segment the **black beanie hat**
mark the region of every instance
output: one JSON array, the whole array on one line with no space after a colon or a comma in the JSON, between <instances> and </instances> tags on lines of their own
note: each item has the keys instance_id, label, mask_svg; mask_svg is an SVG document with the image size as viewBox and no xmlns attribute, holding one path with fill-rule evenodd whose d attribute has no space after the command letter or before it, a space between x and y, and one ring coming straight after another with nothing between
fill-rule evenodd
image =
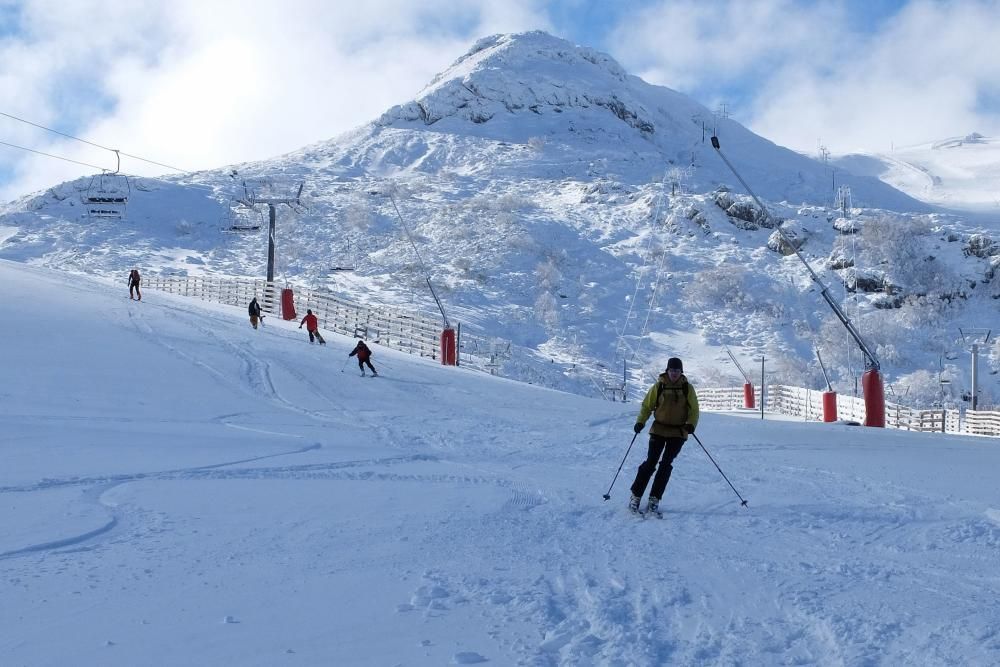
<instances>
[{"instance_id":1,"label":"black beanie hat","mask_svg":"<svg viewBox=\"0 0 1000 667\"><path fill-rule=\"evenodd\" d=\"M683 365L680 359L675 357L671 357L668 361L666 366L667 370L673 369L677 369L683 371Z\"/></svg>"}]
</instances>

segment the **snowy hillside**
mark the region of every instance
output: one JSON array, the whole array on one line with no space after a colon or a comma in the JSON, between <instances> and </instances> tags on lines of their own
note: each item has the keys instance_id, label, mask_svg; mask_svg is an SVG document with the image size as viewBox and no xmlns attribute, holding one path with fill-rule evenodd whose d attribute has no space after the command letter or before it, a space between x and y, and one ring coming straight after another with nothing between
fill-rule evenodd
<instances>
[{"instance_id":1,"label":"snowy hillside","mask_svg":"<svg viewBox=\"0 0 1000 667\"><path fill-rule=\"evenodd\" d=\"M974 133L963 136L945 139L920 145L899 148L890 154L854 154L840 157L833 163L854 173L876 177L919 200L946 208L969 212L984 213L984 220L992 220L996 228L1000 228L1000 140Z\"/></svg>"},{"instance_id":2,"label":"snowy hillside","mask_svg":"<svg viewBox=\"0 0 1000 667\"><path fill-rule=\"evenodd\" d=\"M670 89L652 86L626 73L608 56L538 32L484 38L415 97L353 132L268 161L161 179L133 179L125 220L91 219L81 214L91 181L68 182L6 206L0 218L0 257L122 279L133 265L150 272L264 276L267 228L239 235L219 231L251 215L259 224L267 209L240 210L236 200L251 195L288 198L304 182L303 209L279 207L276 237L278 281L305 287L325 286L352 299L403 304L436 313L422 268L392 206L394 198L451 317L470 329L514 342L501 374L593 396L626 374L633 396L661 369L663 358L678 353L691 360L695 378L715 384L741 382L724 349L729 346L747 366L764 354L770 380L818 388L824 385L815 349L828 360L835 388L852 393L861 369L860 356L794 257L790 256L707 140L716 125L725 154L771 209L879 353L892 398L916 404L961 404L963 388L969 387L967 346L958 327L1000 328L1000 247L995 230L931 209L868 175L853 178L838 171L837 184L851 186L851 209L837 204L829 167L773 144ZM1000 346L984 349L980 384L982 406L1000 400Z\"/></svg>"},{"instance_id":3,"label":"snowy hillside","mask_svg":"<svg viewBox=\"0 0 1000 667\"><path fill-rule=\"evenodd\" d=\"M151 292L139 303L127 300L124 284L0 261L0 305L5 315L0 416L4 424L0 478L0 655L11 665L498 665L835 664L964 666L1000 663L1000 584L995 573L1000 534L999 448L979 439L704 413L696 433L750 505L745 509L693 440L680 453L665 497L666 519L636 519L625 511L629 485L645 449L645 433L636 442L607 502L601 500L630 443L637 405L588 399L436 364L375 347L379 379L360 378L346 353L354 342L331 334L325 347L311 346L294 324L268 320L263 330L251 330L244 311Z\"/></svg>"}]
</instances>

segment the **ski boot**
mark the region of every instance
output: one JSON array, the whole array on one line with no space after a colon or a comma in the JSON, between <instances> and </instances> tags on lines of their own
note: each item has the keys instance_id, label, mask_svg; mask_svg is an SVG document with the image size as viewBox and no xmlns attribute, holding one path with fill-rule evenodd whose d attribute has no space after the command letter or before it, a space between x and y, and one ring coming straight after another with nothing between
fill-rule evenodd
<instances>
[{"instance_id":1,"label":"ski boot","mask_svg":"<svg viewBox=\"0 0 1000 667\"><path fill-rule=\"evenodd\" d=\"M632 494L629 502L628 507L631 512L635 514L641 514L640 510L639 512L640 497Z\"/></svg>"},{"instance_id":2,"label":"ski boot","mask_svg":"<svg viewBox=\"0 0 1000 667\"><path fill-rule=\"evenodd\" d=\"M662 512L658 509L659 502L659 498L650 497L646 509L647 513L651 514L659 518L663 518Z\"/></svg>"}]
</instances>

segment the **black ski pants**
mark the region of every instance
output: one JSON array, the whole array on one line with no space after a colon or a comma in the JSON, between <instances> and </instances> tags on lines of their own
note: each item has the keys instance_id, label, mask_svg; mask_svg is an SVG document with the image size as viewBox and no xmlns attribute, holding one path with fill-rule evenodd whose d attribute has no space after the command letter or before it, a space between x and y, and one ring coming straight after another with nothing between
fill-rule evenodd
<instances>
[{"instance_id":1,"label":"black ski pants","mask_svg":"<svg viewBox=\"0 0 1000 667\"><path fill-rule=\"evenodd\" d=\"M651 498L661 499L672 472L672 462L680 452L685 442L684 438L674 437L667 438L650 433L647 458L639 467L634 481L631 487L631 493L642 498L650 478L656 470L656 473L650 493ZM658 461L660 466L657 471Z\"/></svg>"}]
</instances>

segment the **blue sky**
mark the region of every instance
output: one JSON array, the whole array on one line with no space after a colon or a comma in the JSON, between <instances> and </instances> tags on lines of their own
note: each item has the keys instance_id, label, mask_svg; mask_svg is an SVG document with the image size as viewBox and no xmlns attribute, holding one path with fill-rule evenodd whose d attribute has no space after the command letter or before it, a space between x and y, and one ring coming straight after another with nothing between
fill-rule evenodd
<instances>
[{"instance_id":1,"label":"blue sky","mask_svg":"<svg viewBox=\"0 0 1000 667\"><path fill-rule=\"evenodd\" d=\"M630 73L686 93L712 109L725 102L732 117L774 142L815 155L821 144L836 153L882 150L975 132L1000 134L1000 68L991 45L1000 43L1000 0L931 1L651 0L620 2L509 0L503 3L463 0L371 0L361 4L327 0L155 0L117 4L113 13L104 0L0 0L0 111L144 157L189 169L204 169L277 155L336 135L375 118L388 107L412 99L427 82L484 35L538 29L609 53ZM0 146L0 199L5 200L87 173L86 168ZM0 116L0 141L113 167L114 155ZM122 167L130 173L157 174L164 169L128 160Z\"/></svg>"}]
</instances>

